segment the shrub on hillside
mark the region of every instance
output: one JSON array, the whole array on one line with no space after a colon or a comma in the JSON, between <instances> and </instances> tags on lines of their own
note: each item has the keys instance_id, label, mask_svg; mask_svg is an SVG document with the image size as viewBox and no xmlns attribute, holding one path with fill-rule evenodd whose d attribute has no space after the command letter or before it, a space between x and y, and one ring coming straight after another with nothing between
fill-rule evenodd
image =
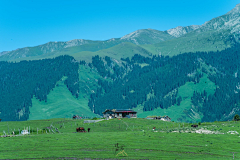
<instances>
[{"instance_id":1,"label":"shrub on hillside","mask_svg":"<svg viewBox=\"0 0 240 160\"><path fill-rule=\"evenodd\" d=\"M236 114L233 119L235 121L239 121L240 120L240 116L237 114Z\"/></svg>"}]
</instances>

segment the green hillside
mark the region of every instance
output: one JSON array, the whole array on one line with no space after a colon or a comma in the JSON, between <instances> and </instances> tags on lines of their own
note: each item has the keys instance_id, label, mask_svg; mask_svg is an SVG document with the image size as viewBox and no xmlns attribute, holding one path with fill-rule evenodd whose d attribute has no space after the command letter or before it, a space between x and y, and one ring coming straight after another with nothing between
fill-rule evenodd
<instances>
[{"instance_id":1,"label":"green hillside","mask_svg":"<svg viewBox=\"0 0 240 160\"><path fill-rule=\"evenodd\" d=\"M30 109L29 120L52 119L50 118L65 118L63 117L69 118L73 116L74 115L78 115L90 117L98 117L89 109L88 104L88 99L82 97L78 99L74 98L71 93L67 88L65 84L64 83L65 78L61 78L63 79L57 83L55 88L51 91L50 92L47 97L47 102L41 101L40 101L35 98L32 99L32 106Z\"/></svg>"},{"instance_id":2,"label":"green hillside","mask_svg":"<svg viewBox=\"0 0 240 160\"><path fill-rule=\"evenodd\" d=\"M89 117L100 115L104 109L121 109L136 108L141 118L150 115L168 115L175 121L200 121L229 120L234 113L240 113L239 70L239 43L238 28L239 6L236 6L232 11L223 16L218 17L198 26L177 27L166 31L161 31L150 29L141 29L119 38L102 41L96 41L77 39L66 42L51 42L34 47L27 47L8 52L0 57L0 67L1 71L0 84L0 89L3 93L0 102L0 118L7 120L27 120L30 106L30 119L62 117L70 117L74 114L84 114ZM69 77L64 81L58 81L64 76ZM21 63L13 63L3 62L4 60ZM65 59L63 55L71 57ZM14 115L10 118L9 114Z\"/></svg>"},{"instance_id":3,"label":"green hillside","mask_svg":"<svg viewBox=\"0 0 240 160\"><path fill-rule=\"evenodd\" d=\"M129 42L124 42L122 43L117 45L109 48L107 49L100 50L95 52L85 51L72 54L70 55L72 56L77 60L84 60L87 62L91 62L92 60L92 56L99 55L102 57L108 56L119 61L123 58L131 57L136 54L139 54L145 56L151 56L151 52L150 52L143 48L139 46Z\"/></svg>"},{"instance_id":4,"label":"green hillside","mask_svg":"<svg viewBox=\"0 0 240 160\"><path fill-rule=\"evenodd\" d=\"M72 47L64 49L60 51L52 52L48 54L45 54L38 56L25 57L16 59L12 59L11 61L18 61L16 62L23 60L36 60L48 58L53 58L62 55L68 55L73 56L76 60L81 61L79 60L84 60L89 63L90 62L92 61L92 57L96 55L100 55L102 57L108 56L119 61L122 58L132 57L133 55L138 54L145 56L150 56L153 54L152 53L138 45L128 42L123 42L114 46L110 46L106 47L108 49L103 49L95 51L94 47L98 47L99 46L89 45L88 46L89 48L85 50L84 50L81 48L85 46ZM0 59L1 61L1 56Z\"/></svg>"},{"instance_id":5,"label":"green hillside","mask_svg":"<svg viewBox=\"0 0 240 160\"><path fill-rule=\"evenodd\" d=\"M79 98L81 99L85 99L88 103L89 98L91 94L96 92L99 85L98 86L98 81L99 79L103 79L98 73L95 69L91 69L89 66L85 65L80 65L79 68L79 78L80 94Z\"/></svg>"},{"instance_id":6,"label":"green hillside","mask_svg":"<svg viewBox=\"0 0 240 160\"><path fill-rule=\"evenodd\" d=\"M88 102L90 95L96 91L98 87L98 80L99 78L103 78L98 74L96 70L91 69L89 66L85 65L80 65L79 68L79 95L78 99L72 96L71 92L69 91L64 83L66 77L63 77L61 81L57 82L55 88L51 91L47 97L47 102L37 100L35 97L32 100L32 105L33 105L30 109L29 120L51 119L52 118L61 118L65 117L68 118L73 116L71 115L79 115L89 117L98 117L100 116L95 114L89 109L88 104Z\"/></svg>"},{"instance_id":7,"label":"green hillside","mask_svg":"<svg viewBox=\"0 0 240 160\"><path fill-rule=\"evenodd\" d=\"M11 61L15 60L18 61L23 60L40 59L50 57L55 57L61 55L70 54L83 51L96 51L114 46L122 42L117 38L115 40L114 38L109 40L103 41L96 41L77 39L66 42L51 42L41 45L33 47L28 47L15 50L8 53L0 57L0 60L5 61Z\"/></svg>"},{"instance_id":8,"label":"green hillside","mask_svg":"<svg viewBox=\"0 0 240 160\"><path fill-rule=\"evenodd\" d=\"M12 58L8 58L7 59L8 55L0 56L0 60L20 61L23 60L35 60L47 58L51 58L56 57L62 55L68 55L72 56L77 60L84 60L87 62L91 62L91 57L97 55L102 56L100 57L108 56L117 60L133 56L135 54L139 54L147 56L148 55L167 55L171 56L187 52L208 51L219 51L223 50L232 46L235 42L230 40L231 36L228 30L223 30L220 32L212 31L208 31L201 33L191 32L178 38L170 39L166 39L166 40L156 44L152 43L143 44L137 45L133 43L127 42L123 42L126 40L120 40L118 39L110 41L98 41L90 43L92 44L87 44L65 48L55 51L43 54L35 54L28 56ZM144 39L144 35L143 37L138 37L138 39ZM38 53L34 51L30 53Z\"/></svg>"},{"instance_id":9,"label":"green hillside","mask_svg":"<svg viewBox=\"0 0 240 160\"><path fill-rule=\"evenodd\" d=\"M167 55L171 56L176 55L183 53L188 52L207 51L205 52L212 51L220 51L230 47L235 43L231 41L228 41L229 35L230 35L229 30L222 30L221 32L211 31L207 31L202 33L198 33L192 32L185 35L181 37L166 41L155 44L151 44L141 45L141 47L142 47L154 54L159 55L157 54L163 55Z\"/></svg>"},{"instance_id":10,"label":"green hillside","mask_svg":"<svg viewBox=\"0 0 240 160\"><path fill-rule=\"evenodd\" d=\"M183 99L179 106L175 105L170 107L166 109L162 109L160 108L152 110L154 111L149 111L143 112L143 106L140 105L136 108L135 109L138 113L138 117L143 118L144 118L151 115L161 116L168 115L171 119L173 121L191 121L196 122L201 121L202 116L201 113L195 113L195 117L191 117L191 115L187 115L183 112L186 110L188 110L192 109L192 105L191 98L193 95L193 93L194 91L203 92L204 90L209 94L207 95L214 94L216 87L216 86L213 82L208 79L206 74L203 74L205 75L201 78L199 83L188 82L184 85L179 87L178 90L178 98L180 95ZM183 118L184 116L184 120Z\"/></svg>"}]
</instances>

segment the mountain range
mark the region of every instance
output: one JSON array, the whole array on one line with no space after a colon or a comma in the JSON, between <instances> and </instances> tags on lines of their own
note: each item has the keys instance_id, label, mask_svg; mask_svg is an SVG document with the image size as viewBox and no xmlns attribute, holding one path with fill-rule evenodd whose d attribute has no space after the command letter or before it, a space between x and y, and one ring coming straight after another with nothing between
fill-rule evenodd
<instances>
[{"instance_id":1,"label":"mountain range","mask_svg":"<svg viewBox=\"0 0 240 160\"><path fill-rule=\"evenodd\" d=\"M169 115L174 121L205 121L226 120L231 119L232 114L237 113L240 109L238 106L238 99L231 92L238 94L238 55L238 46L240 39L239 35L240 29L240 3L235 8L223 15L215 18L200 25L194 25L183 27L179 26L165 31L160 31L153 29L141 29L126 35L120 38L114 38L103 41L97 41L78 39L65 42L49 42L40 46L22 48L11 51L5 51L0 53L0 60L2 64L0 70L4 70L0 82L3 94L13 94L20 97L23 95L13 93L16 87L20 87L24 88L27 84L19 82L19 86L10 87L13 86L13 82L8 84L6 81L18 77L23 77L27 70L31 75L36 73L26 68L36 62L40 66L46 63L55 64L67 64L61 61L69 61L69 57L56 58L65 55L72 56L74 60L70 58L72 62L79 63L78 71L76 71L76 66L72 66L73 75L69 74L66 77L66 72L58 73L56 68L46 68L50 73L44 72L44 77L32 80L37 82L27 87L31 92L27 98L19 98L19 103L17 107L12 106L11 109L6 109L6 105L0 107L0 117L6 117L10 113L16 115L12 120L42 119L45 118L70 117L74 114L81 114L89 117L100 116L105 109L110 109L115 107L122 108L132 108L138 111L139 117L145 117L149 115ZM214 109L218 101L213 97L224 96L219 92L219 87L224 88L226 93L228 93L227 97L231 95L234 99L227 99L228 103L232 105L230 110L220 106L223 111L219 112ZM19 63L27 65L24 72L17 75L13 75L5 70L16 66ZM47 77L55 79L42 91L38 91L39 87ZM219 55L223 58L229 59L234 66L223 62L222 59L216 59L219 65L210 60L218 57L211 57ZM222 83L223 79L231 87L229 80L234 81L235 86L227 91ZM230 76L228 80L221 77L223 75ZM55 60L51 62L43 61L50 58ZM237 70L231 71L225 68L230 67ZM6 85L10 85L8 90L6 90ZM29 108L29 112L26 111L27 104ZM213 116L208 114L215 112ZM231 79L231 75L236 79ZM9 65L5 64L7 60ZM192 67L187 69L188 65ZM229 101L235 101L231 104ZM164 81L161 77L165 77Z\"/></svg>"}]
</instances>

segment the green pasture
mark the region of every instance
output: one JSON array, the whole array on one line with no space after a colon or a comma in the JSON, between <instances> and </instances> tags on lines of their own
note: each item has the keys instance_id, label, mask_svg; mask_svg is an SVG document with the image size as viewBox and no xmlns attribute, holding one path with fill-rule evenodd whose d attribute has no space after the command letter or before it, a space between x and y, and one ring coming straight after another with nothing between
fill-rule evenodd
<instances>
[{"instance_id":1,"label":"green pasture","mask_svg":"<svg viewBox=\"0 0 240 160\"><path fill-rule=\"evenodd\" d=\"M0 138L0 159L75 159L82 159L86 158L93 159L99 158L106 159L189 159L232 159L235 151L234 158L240 159L239 151L240 143L239 135L240 131L240 122L223 122L203 123L196 129L191 128L189 123L166 122L157 120L138 119L117 119L105 120L95 123L84 123L84 120L61 119L35 120L19 122L0 122L0 134L4 135L3 131L8 134L8 130L11 131L25 128L30 126L31 134L23 136L5 137ZM91 128L90 132L82 133L75 133L77 127ZM60 133L54 133L45 128L51 125L59 130ZM212 131L212 134L200 134L195 132L200 129L205 130ZM127 155L119 154L124 150ZM117 151L116 143L121 148ZM155 132L151 129L156 126ZM230 131L234 131L235 134L230 134Z\"/></svg>"}]
</instances>

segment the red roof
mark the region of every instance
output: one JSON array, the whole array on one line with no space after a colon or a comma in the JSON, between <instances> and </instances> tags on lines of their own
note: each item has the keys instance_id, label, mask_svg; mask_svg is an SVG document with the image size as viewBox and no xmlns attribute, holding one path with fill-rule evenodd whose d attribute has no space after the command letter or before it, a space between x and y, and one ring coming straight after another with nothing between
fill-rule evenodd
<instances>
[{"instance_id":1,"label":"red roof","mask_svg":"<svg viewBox=\"0 0 240 160\"><path fill-rule=\"evenodd\" d=\"M130 113L128 112L136 113L136 111L115 111L115 113Z\"/></svg>"}]
</instances>

